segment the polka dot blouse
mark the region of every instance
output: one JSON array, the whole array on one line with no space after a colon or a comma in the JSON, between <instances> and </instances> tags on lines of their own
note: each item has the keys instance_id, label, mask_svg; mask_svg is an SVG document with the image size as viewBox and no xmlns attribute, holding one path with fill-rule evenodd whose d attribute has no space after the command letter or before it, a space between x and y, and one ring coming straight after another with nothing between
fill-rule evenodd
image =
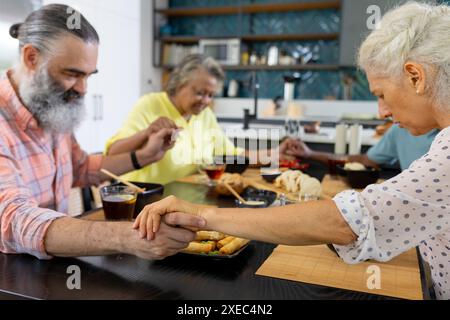
<instances>
[{"instance_id":1,"label":"polka dot blouse","mask_svg":"<svg viewBox=\"0 0 450 320\"><path fill-rule=\"evenodd\" d=\"M355 243L345 246L334 245L341 258L348 263L356 263L369 259L381 261L387 261L404 252L418 245L423 259L429 263L432 274L434 288L438 299L450 299L450 168L450 126L440 132L436 137L428 153L421 158L412 163L410 167L399 175L381 184L371 185L360 193L353 190L344 191L336 196L334 200L344 218L358 237Z\"/></svg>"}]
</instances>

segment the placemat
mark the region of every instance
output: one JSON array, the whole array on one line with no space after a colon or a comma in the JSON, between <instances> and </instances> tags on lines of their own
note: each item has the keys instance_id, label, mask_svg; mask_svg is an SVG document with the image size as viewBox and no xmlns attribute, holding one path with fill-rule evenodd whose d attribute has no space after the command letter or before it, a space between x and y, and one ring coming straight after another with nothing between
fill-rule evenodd
<instances>
[{"instance_id":1,"label":"placemat","mask_svg":"<svg viewBox=\"0 0 450 320\"><path fill-rule=\"evenodd\" d=\"M257 271L257 275L283 279L344 289L405 299L422 300L423 298L419 265L415 248L385 263L382 263L370 260L356 265L350 265L345 263L325 245L311 246L287 246L279 245ZM379 268L380 289L369 289L368 283L375 286L373 269Z\"/></svg>"}]
</instances>

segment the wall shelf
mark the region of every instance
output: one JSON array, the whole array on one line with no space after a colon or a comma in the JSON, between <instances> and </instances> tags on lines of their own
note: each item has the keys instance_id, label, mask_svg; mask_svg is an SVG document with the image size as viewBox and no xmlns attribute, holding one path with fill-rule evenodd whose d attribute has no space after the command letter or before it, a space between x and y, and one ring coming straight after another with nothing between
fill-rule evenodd
<instances>
[{"instance_id":1,"label":"wall shelf","mask_svg":"<svg viewBox=\"0 0 450 320\"><path fill-rule=\"evenodd\" d=\"M313 34L275 34L271 35L267 34L256 35L241 35L221 37L207 36L170 36L166 37L156 38L156 40L160 40L165 43L174 43L193 44L198 42L202 39L226 39L239 38L243 41L297 41L320 40L335 40L339 39L339 33L317 33Z\"/></svg>"},{"instance_id":2,"label":"wall shelf","mask_svg":"<svg viewBox=\"0 0 450 320\"><path fill-rule=\"evenodd\" d=\"M274 12L282 12L299 11L314 10L337 9L341 8L341 1L327 1L329 2L307 3L279 3L255 4L231 7L232 6L216 7L186 8L168 9L158 9L154 11L157 13L163 14L169 17L192 16L215 15L246 14Z\"/></svg>"},{"instance_id":3,"label":"wall shelf","mask_svg":"<svg viewBox=\"0 0 450 320\"><path fill-rule=\"evenodd\" d=\"M273 66L263 65L232 65L234 66L226 65L222 65L223 70L236 71L251 71L255 70L260 71L268 71L301 70L330 71L335 71L339 70L340 66L336 64L307 64L303 65L277 65ZM168 70L174 69L174 66L169 65L165 65L161 67Z\"/></svg>"},{"instance_id":4,"label":"wall shelf","mask_svg":"<svg viewBox=\"0 0 450 320\"><path fill-rule=\"evenodd\" d=\"M224 70L243 71L261 70L272 71L295 70L338 70L340 66L329 64L306 64L304 65L277 65L273 66L263 65L250 65L228 66L222 66Z\"/></svg>"}]
</instances>

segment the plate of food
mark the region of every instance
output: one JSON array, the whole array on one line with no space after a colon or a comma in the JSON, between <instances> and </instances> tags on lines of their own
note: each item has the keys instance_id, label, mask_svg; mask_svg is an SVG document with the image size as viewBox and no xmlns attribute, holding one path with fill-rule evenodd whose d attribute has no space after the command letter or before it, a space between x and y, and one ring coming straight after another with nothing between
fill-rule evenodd
<instances>
[{"instance_id":1,"label":"plate of food","mask_svg":"<svg viewBox=\"0 0 450 320\"><path fill-rule=\"evenodd\" d=\"M222 233L214 231L198 231L197 233L196 240L191 242L187 248L181 251L182 254L197 256L216 259L227 259L236 257L247 247L250 241L245 239L226 235Z\"/></svg>"},{"instance_id":2,"label":"plate of food","mask_svg":"<svg viewBox=\"0 0 450 320\"><path fill-rule=\"evenodd\" d=\"M292 170L296 170L305 171L309 169L310 165L311 164L305 163L301 163L301 161L297 160L281 160L280 163L280 167L284 168L288 168Z\"/></svg>"}]
</instances>

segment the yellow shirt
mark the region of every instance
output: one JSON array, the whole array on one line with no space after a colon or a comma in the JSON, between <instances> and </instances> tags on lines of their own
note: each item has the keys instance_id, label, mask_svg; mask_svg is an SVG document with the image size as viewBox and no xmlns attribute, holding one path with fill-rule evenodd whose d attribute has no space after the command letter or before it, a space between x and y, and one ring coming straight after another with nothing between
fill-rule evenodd
<instances>
[{"instance_id":1,"label":"yellow shirt","mask_svg":"<svg viewBox=\"0 0 450 320\"><path fill-rule=\"evenodd\" d=\"M198 115L190 118L189 122L183 117L169 99L166 92L148 94L142 97L131 112L119 132L106 142L106 154L111 145L117 141L131 136L147 128L154 121L161 117L166 117L174 121L178 127L183 128L174 147L165 154L164 158L158 162L122 176L129 181L146 182L166 184L197 172L197 164L211 159L215 155L236 155L242 153L242 149L236 148L232 142L227 138L220 127L214 114L211 109L207 108Z\"/></svg>"}]
</instances>

